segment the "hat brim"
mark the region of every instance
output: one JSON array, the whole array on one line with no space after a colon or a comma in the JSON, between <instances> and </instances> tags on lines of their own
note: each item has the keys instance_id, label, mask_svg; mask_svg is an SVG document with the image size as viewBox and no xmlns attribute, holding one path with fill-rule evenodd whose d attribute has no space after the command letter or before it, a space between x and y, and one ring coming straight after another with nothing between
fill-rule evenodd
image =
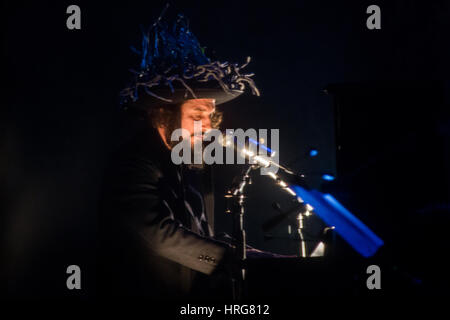
<instances>
[{"instance_id":1,"label":"hat brim","mask_svg":"<svg viewBox=\"0 0 450 320\"><path fill-rule=\"evenodd\" d=\"M168 88L159 88L155 90L152 90L152 93L169 101L165 101L149 94L144 91L139 94L137 101L133 102L128 102L124 107L143 110L147 110L151 108L169 104L179 104L190 99L214 99L216 106L230 101L241 95L244 92L240 90L231 90L227 92L220 88L219 89L213 88L200 88L192 89L195 95L194 97L191 92L184 88L175 88L173 92Z\"/></svg>"}]
</instances>

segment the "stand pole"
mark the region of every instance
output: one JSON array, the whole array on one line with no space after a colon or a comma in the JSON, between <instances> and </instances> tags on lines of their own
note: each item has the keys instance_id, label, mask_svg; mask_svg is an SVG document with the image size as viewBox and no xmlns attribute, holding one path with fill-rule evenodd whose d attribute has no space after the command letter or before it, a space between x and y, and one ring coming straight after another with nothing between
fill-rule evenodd
<instances>
[{"instance_id":1,"label":"stand pole","mask_svg":"<svg viewBox=\"0 0 450 320\"><path fill-rule=\"evenodd\" d=\"M235 248L234 260L235 260L232 278L233 294L233 301L241 300L245 295L245 288L246 272L245 268L246 252L246 235L244 227L244 215L245 211L244 204L245 196L244 191L246 186L251 183L249 174L253 167L251 164L247 169L244 170L242 176L240 176L238 185L227 192L226 198L232 201L233 205L232 206L231 212L233 216L233 236Z\"/></svg>"},{"instance_id":2,"label":"stand pole","mask_svg":"<svg viewBox=\"0 0 450 320\"><path fill-rule=\"evenodd\" d=\"M304 216L302 212L300 213L299 213L297 218L298 222L298 231L297 229L300 239L300 256L304 258L308 257L307 256L306 244L303 233L304 223Z\"/></svg>"}]
</instances>

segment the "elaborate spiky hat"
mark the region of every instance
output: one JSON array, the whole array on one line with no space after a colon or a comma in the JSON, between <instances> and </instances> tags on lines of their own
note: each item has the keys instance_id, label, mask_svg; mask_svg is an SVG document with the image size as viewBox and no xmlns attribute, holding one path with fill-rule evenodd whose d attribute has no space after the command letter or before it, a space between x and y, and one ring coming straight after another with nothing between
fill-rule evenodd
<instances>
[{"instance_id":1,"label":"elaborate spiky hat","mask_svg":"<svg viewBox=\"0 0 450 320\"><path fill-rule=\"evenodd\" d=\"M149 30L143 33L141 49L130 48L141 57L139 70L130 70L134 75L132 83L120 92L121 104L124 108L137 108L146 110L154 106L165 104L176 104L188 99L212 98L216 100L216 105L232 100L242 94L246 87L250 87L253 94L259 96L259 91L251 78L254 74L244 74L240 71L247 66L251 57L247 57L246 63L240 66L226 62L212 61L205 55L205 50L200 45L196 38L189 29L188 20L181 14L177 14L173 22L168 21L165 15L168 4L154 24L150 26Z\"/></svg>"}]
</instances>

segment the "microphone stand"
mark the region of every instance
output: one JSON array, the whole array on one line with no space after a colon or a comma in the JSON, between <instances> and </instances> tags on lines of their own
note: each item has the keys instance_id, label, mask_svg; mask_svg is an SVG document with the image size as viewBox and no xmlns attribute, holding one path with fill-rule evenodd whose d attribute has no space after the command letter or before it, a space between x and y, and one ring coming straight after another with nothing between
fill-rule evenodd
<instances>
[{"instance_id":1,"label":"microphone stand","mask_svg":"<svg viewBox=\"0 0 450 320\"><path fill-rule=\"evenodd\" d=\"M235 261L232 273L232 282L233 300L240 300L245 296L246 290L245 286L246 274L245 264L246 256L246 235L244 227L244 216L245 210L244 206L245 192L245 187L249 184L251 184L250 175L251 170L272 165L277 167L289 175L291 181L292 179L298 184L307 187L303 176L295 173L286 167L274 162L269 158L247 152L245 148L240 151L237 147L236 151L242 153L245 157L249 159L251 164L243 171L241 175L237 177L236 182L230 190L228 190L225 196L228 200L226 213L231 213L233 218L233 235L235 248L234 257ZM299 215L299 224L298 231L301 238L301 254L304 258L306 255L305 242L303 238L302 227L303 229L303 215L304 213L307 217L312 209L308 204L305 204L302 211ZM273 173L268 175L275 179L278 185L293 195L300 204L304 203L285 182L280 179L276 174ZM234 147L234 144L227 143L227 139L224 139L224 147ZM231 207L229 204L231 201Z\"/></svg>"},{"instance_id":2,"label":"microphone stand","mask_svg":"<svg viewBox=\"0 0 450 320\"><path fill-rule=\"evenodd\" d=\"M237 179L237 183L232 188L228 190L225 196L227 199L227 209L226 213L232 214L233 220L233 236L235 248L234 260L234 266L232 274L232 282L233 300L240 300L246 295L246 288L245 284L246 276L245 262L246 258L246 235L244 227L244 214L245 212L244 201L246 197L244 192L247 185L251 184L250 173L251 169L256 169L255 165L248 166Z\"/></svg>"}]
</instances>

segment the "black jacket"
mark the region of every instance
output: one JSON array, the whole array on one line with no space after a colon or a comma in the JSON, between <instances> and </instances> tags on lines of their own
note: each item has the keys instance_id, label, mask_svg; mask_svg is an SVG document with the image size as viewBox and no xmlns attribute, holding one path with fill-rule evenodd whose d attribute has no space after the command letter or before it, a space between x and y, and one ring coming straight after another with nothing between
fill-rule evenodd
<instances>
[{"instance_id":1,"label":"black jacket","mask_svg":"<svg viewBox=\"0 0 450 320\"><path fill-rule=\"evenodd\" d=\"M145 129L115 153L104 180L100 209L99 293L103 295L117 295L148 296L157 299L172 299L218 297L226 296L226 265L231 252L230 246L211 237L201 236L196 229L191 216L186 210L185 199L185 191L190 181L183 181L185 166L172 164L169 150L165 147L156 129ZM207 219L213 231L214 210L210 176L206 170L203 186L204 202ZM218 296L217 286L223 289Z\"/></svg>"}]
</instances>

